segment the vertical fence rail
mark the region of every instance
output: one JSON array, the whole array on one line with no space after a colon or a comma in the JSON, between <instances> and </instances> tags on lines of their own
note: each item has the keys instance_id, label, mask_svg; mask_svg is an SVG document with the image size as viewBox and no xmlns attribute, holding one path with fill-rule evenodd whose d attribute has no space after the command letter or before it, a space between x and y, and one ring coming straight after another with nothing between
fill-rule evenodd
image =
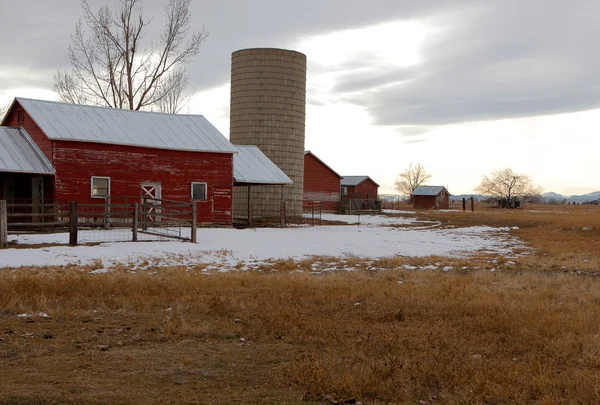
<instances>
[{"instance_id":1,"label":"vertical fence rail","mask_svg":"<svg viewBox=\"0 0 600 405\"><path fill-rule=\"evenodd\" d=\"M69 231L70 229L69 236L69 245L76 246L78 242L78 202L71 202L69 206L70 206L70 212Z\"/></svg>"},{"instance_id":2,"label":"vertical fence rail","mask_svg":"<svg viewBox=\"0 0 600 405\"><path fill-rule=\"evenodd\" d=\"M6 200L0 200L0 249L4 249L8 247L8 228L7 209L7 205Z\"/></svg>"},{"instance_id":3,"label":"vertical fence rail","mask_svg":"<svg viewBox=\"0 0 600 405\"><path fill-rule=\"evenodd\" d=\"M132 238L133 242L137 242L138 240L138 235L139 215L139 211L138 213L139 207L139 203L135 202L133 205L133 215L132 234Z\"/></svg>"}]
</instances>

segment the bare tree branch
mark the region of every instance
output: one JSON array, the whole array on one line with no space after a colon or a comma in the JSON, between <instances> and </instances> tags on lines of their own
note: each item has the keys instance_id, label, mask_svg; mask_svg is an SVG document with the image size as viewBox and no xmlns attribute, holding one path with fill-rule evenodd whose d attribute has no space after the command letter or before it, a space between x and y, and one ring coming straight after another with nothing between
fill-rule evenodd
<instances>
[{"instance_id":1,"label":"bare tree branch","mask_svg":"<svg viewBox=\"0 0 600 405\"><path fill-rule=\"evenodd\" d=\"M412 194L416 188L426 182L432 177L431 173L427 172L424 165L420 162L415 164L411 162L407 168L399 175L395 183L396 190L403 194L411 196L409 197L412 202Z\"/></svg>"},{"instance_id":2,"label":"bare tree branch","mask_svg":"<svg viewBox=\"0 0 600 405\"><path fill-rule=\"evenodd\" d=\"M10 107L12 102L11 101L7 101L6 103L0 105L0 121L2 121L7 112Z\"/></svg>"},{"instance_id":3,"label":"bare tree branch","mask_svg":"<svg viewBox=\"0 0 600 405\"><path fill-rule=\"evenodd\" d=\"M124 108L133 110L148 109L172 112L181 111L194 92L186 93L190 78L183 66L198 54L201 46L209 34L204 28L190 35L191 23L190 0L169 0L165 8L165 26L157 44L143 45L145 29L153 20L143 15L143 0L120 0L118 8L112 10L106 5L96 11L92 10L87 0L81 0L83 18L77 24L68 49L68 53L72 68L70 72L57 72L54 77L54 89L64 102L100 105L115 108ZM91 31L88 36L84 30L84 25Z\"/></svg>"},{"instance_id":4,"label":"bare tree branch","mask_svg":"<svg viewBox=\"0 0 600 405\"><path fill-rule=\"evenodd\" d=\"M542 190L534 184L530 176L514 172L511 168L507 168L499 170L494 170L489 176L485 175L476 190L479 193L486 196L496 198L500 200L505 200L507 207L511 208L515 207L516 201L527 198L531 198L541 194Z\"/></svg>"}]
</instances>

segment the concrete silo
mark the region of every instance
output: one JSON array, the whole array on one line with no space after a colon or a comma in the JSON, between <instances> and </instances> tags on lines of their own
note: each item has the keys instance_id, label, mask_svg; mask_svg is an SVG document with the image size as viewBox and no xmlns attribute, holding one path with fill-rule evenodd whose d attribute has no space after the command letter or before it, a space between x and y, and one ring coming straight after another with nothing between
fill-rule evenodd
<instances>
[{"instance_id":1,"label":"concrete silo","mask_svg":"<svg viewBox=\"0 0 600 405\"><path fill-rule=\"evenodd\" d=\"M230 123L230 139L233 144L246 145L256 145L281 169L293 180L294 184L285 188L286 210L288 214L296 215L302 212L304 161L306 98L306 55L295 51L269 48L236 50L232 55ZM266 186L259 186L251 188L252 209L258 216L278 207L282 198L282 191L280 187ZM234 207L237 212L243 211L247 193L246 189L239 188L234 192L235 200Z\"/></svg>"}]
</instances>

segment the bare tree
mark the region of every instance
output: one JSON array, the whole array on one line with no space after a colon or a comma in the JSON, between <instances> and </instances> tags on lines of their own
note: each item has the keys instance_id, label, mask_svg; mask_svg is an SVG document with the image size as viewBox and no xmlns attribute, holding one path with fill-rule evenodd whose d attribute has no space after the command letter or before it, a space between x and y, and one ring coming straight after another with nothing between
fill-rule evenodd
<instances>
[{"instance_id":1,"label":"bare tree","mask_svg":"<svg viewBox=\"0 0 600 405\"><path fill-rule=\"evenodd\" d=\"M6 103L2 104L0 104L0 121L2 121L7 112L11 105L11 101L7 101Z\"/></svg>"},{"instance_id":2,"label":"bare tree","mask_svg":"<svg viewBox=\"0 0 600 405\"><path fill-rule=\"evenodd\" d=\"M161 112L175 114L179 112L188 105L195 92L193 89L189 89L189 74L183 69L177 69L173 72L161 82L161 87L160 92L166 95L159 100L152 109Z\"/></svg>"},{"instance_id":3,"label":"bare tree","mask_svg":"<svg viewBox=\"0 0 600 405\"><path fill-rule=\"evenodd\" d=\"M410 195L410 201L412 201L412 194L416 188L426 182L432 177L431 173L427 172L424 165L420 162L415 164L411 162L407 168L399 175L395 183L396 190L406 195Z\"/></svg>"},{"instance_id":4,"label":"bare tree","mask_svg":"<svg viewBox=\"0 0 600 405\"><path fill-rule=\"evenodd\" d=\"M170 0L165 8L165 25L158 44L143 45L145 29L153 19L143 16L142 0L121 0L115 11L104 6L94 13L87 0L82 0L83 20L78 22L68 50L69 57L72 68L70 72L58 71L54 77L54 89L64 102L91 104L135 110L146 109L161 109L161 102L169 105L185 101L184 92L189 80L184 67L197 53L209 34L204 28L189 35L191 24L190 0ZM179 110L180 105L168 108L171 112ZM90 31L89 37L84 30L84 24Z\"/></svg>"},{"instance_id":5,"label":"bare tree","mask_svg":"<svg viewBox=\"0 0 600 405\"><path fill-rule=\"evenodd\" d=\"M489 176L485 175L482 180L476 191L486 196L495 198L506 201L505 205L510 208L514 208L516 201L532 197L541 194L541 189L534 184L530 176L514 172L510 167L502 170L494 170Z\"/></svg>"}]
</instances>

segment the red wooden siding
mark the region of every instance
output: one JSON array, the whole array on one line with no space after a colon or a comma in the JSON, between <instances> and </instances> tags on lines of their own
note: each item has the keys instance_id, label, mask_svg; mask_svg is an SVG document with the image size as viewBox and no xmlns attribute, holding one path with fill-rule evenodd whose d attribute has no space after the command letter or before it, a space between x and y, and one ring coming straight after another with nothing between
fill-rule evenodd
<instances>
[{"instance_id":1,"label":"red wooden siding","mask_svg":"<svg viewBox=\"0 0 600 405\"><path fill-rule=\"evenodd\" d=\"M321 201L323 210L330 211L339 211L340 191L340 177L329 168L309 153L305 154L304 163L304 202L305 206L311 201Z\"/></svg>"},{"instance_id":2,"label":"red wooden siding","mask_svg":"<svg viewBox=\"0 0 600 405\"><path fill-rule=\"evenodd\" d=\"M48 159L52 162L52 142L42 131L28 114L22 108L18 102L15 102L12 109L7 113L6 120L4 124L6 126L11 126L16 127L20 126L24 128L35 142ZM24 119L22 123L18 123L18 117L17 110L22 110Z\"/></svg>"},{"instance_id":3,"label":"red wooden siding","mask_svg":"<svg viewBox=\"0 0 600 405\"><path fill-rule=\"evenodd\" d=\"M413 196L413 207L420 209L430 209L434 208L443 209L449 209L449 196L446 191L443 198L439 194L436 196Z\"/></svg>"},{"instance_id":4,"label":"red wooden siding","mask_svg":"<svg viewBox=\"0 0 600 405\"><path fill-rule=\"evenodd\" d=\"M61 200L76 201L83 203L99 203L101 199L91 197L91 176L110 177L110 195L115 196L139 196L141 182L161 182L163 200L191 201L191 182L207 182L207 201L197 202L199 223L221 223L232 224L232 197L233 155L225 153L214 153L168 150L105 144L65 141L53 141L54 154L53 161L56 172L56 198Z\"/></svg>"},{"instance_id":5,"label":"red wooden siding","mask_svg":"<svg viewBox=\"0 0 600 405\"><path fill-rule=\"evenodd\" d=\"M378 186L374 182L368 179L361 183L356 186L347 186L347 196L356 198L365 199L377 199L378 193Z\"/></svg>"}]
</instances>

